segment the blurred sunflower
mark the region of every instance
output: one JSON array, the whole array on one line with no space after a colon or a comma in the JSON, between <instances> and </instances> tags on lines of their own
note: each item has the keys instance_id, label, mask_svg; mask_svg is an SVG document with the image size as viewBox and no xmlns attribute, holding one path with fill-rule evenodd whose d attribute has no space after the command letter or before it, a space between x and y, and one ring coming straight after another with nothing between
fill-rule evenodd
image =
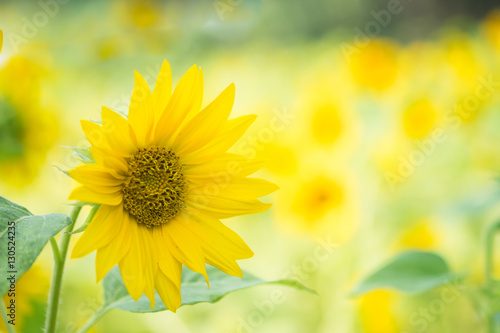
<instances>
[{"instance_id":1,"label":"blurred sunflower","mask_svg":"<svg viewBox=\"0 0 500 333\"><path fill-rule=\"evenodd\" d=\"M86 120L81 122L84 133L91 144L90 151L97 164L82 165L68 172L81 185L72 192L68 198L101 205L92 221L73 249L72 258L79 258L97 249L96 262L97 281L102 279L113 266L118 264L126 287L132 297L137 300L144 292L154 307L155 288L166 306L174 312L181 304L180 288L182 265L207 277L205 262L229 274L242 277L242 272L235 260L252 257L253 253L240 237L222 223L220 219L266 211L271 205L256 199L277 190L277 186L264 180L246 177L260 168L263 164L226 152L245 132L257 117L249 115L227 120L233 106L235 90L232 83L212 102L200 112L203 93L203 72L193 65L181 79L172 94L170 65L165 61L160 71L153 93L141 75L136 72L134 89L127 120L104 106L102 113L102 125ZM214 181L213 175L222 173L227 177L224 183Z\"/></svg>"},{"instance_id":2,"label":"blurred sunflower","mask_svg":"<svg viewBox=\"0 0 500 333\"><path fill-rule=\"evenodd\" d=\"M35 310L35 303L40 303L45 302L49 289L49 280L47 275L40 265L35 264L19 278L16 284L16 314L16 330L22 332L27 323L28 318L34 314ZM7 331L4 322L0 320L0 331ZM10 298L7 293L3 298L4 303L10 302Z\"/></svg>"},{"instance_id":3,"label":"blurred sunflower","mask_svg":"<svg viewBox=\"0 0 500 333\"><path fill-rule=\"evenodd\" d=\"M39 66L26 58L16 57L9 60L0 70L0 178L5 183L18 187L30 184L37 175L49 149L54 142L58 135L58 124L56 116L40 106L40 91L39 84L43 71Z\"/></svg>"},{"instance_id":4,"label":"blurred sunflower","mask_svg":"<svg viewBox=\"0 0 500 333\"><path fill-rule=\"evenodd\" d=\"M489 42L496 48L496 50L500 51L500 10L497 9L491 12L486 18L483 24L483 29Z\"/></svg>"},{"instance_id":5,"label":"blurred sunflower","mask_svg":"<svg viewBox=\"0 0 500 333\"><path fill-rule=\"evenodd\" d=\"M284 229L300 233L306 233L315 236L328 234L334 242L341 243L348 241L355 232L359 218L359 207L353 177L345 170L341 170L334 160L329 162L333 165L329 166L324 157L310 155L306 158L317 163L306 164L302 163L296 173L280 180L281 191L275 196L277 220Z\"/></svg>"},{"instance_id":6,"label":"blurred sunflower","mask_svg":"<svg viewBox=\"0 0 500 333\"><path fill-rule=\"evenodd\" d=\"M399 71L398 54L398 47L394 41L382 39L372 39L365 47L361 48L351 56L350 67L352 75L357 83L364 87L372 88L376 90L382 91L390 87L395 81Z\"/></svg>"},{"instance_id":7,"label":"blurred sunflower","mask_svg":"<svg viewBox=\"0 0 500 333\"><path fill-rule=\"evenodd\" d=\"M477 81L479 76L489 73L486 65L482 63L481 58L476 50L477 47L472 39L468 35L461 33L447 33L442 43L443 51L446 65L450 66L454 75L453 80L453 84L450 89L459 93L466 94L473 93L477 85Z\"/></svg>"},{"instance_id":8,"label":"blurred sunflower","mask_svg":"<svg viewBox=\"0 0 500 333\"><path fill-rule=\"evenodd\" d=\"M424 137L434 128L436 121L437 116L437 112L428 99L420 99L410 104L403 112L402 120L405 133L409 138L416 139L420 139Z\"/></svg>"},{"instance_id":9,"label":"blurred sunflower","mask_svg":"<svg viewBox=\"0 0 500 333\"><path fill-rule=\"evenodd\" d=\"M416 223L403 233L401 237L397 242L395 247L399 250L406 249L417 249L428 250L434 248L439 244L439 234L436 232L432 222L432 220L425 219L418 221Z\"/></svg>"},{"instance_id":10,"label":"blurred sunflower","mask_svg":"<svg viewBox=\"0 0 500 333\"><path fill-rule=\"evenodd\" d=\"M294 137L289 139L295 141L296 150L310 151L313 149L330 151L337 156L345 156L354 151L360 141L360 122L357 116L354 101L356 97L352 86L346 83L346 74L340 69L332 66L327 68L323 65L318 68L311 69L307 77L303 78L300 88L301 93L298 97L293 111L297 116L295 121L296 127Z\"/></svg>"},{"instance_id":11,"label":"blurred sunflower","mask_svg":"<svg viewBox=\"0 0 500 333\"><path fill-rule=\"evenodd\" d=\"M377 333L381 332L388 333L398 333L400 330L396 319L397 317L394 311L398 297L394 291L376 290L362 296L359 302L359 312L363 333Z\"/></svg>"}]
</instances>

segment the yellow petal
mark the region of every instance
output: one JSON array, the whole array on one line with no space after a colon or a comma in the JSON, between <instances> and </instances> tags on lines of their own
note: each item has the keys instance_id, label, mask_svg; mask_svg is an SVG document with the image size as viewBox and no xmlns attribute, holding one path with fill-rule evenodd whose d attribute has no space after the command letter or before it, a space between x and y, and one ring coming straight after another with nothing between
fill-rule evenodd
<instances>
[{"instance_id":1,"label":"yellow petal","mask_svg":"<svg viewBox=\"0 0 500 333\"><path fill-rule=\"evenodd\" d=\"M72 252L71 258L79 258L107 245L115 239L117 233L120 229L123 222L123 210L122 206L112 206L102 205L96 213L93 219L75 245Z\"/></svg>"},{"instance_id":2,"label":"yellow petal","mask_svg":"<svg viewBox=\"0 0 500 333\"><path fill-rule=\"evenodd\" d=\"M234 179L245 177L255 172L263 167L266 162L262 160L252 159L248 159L236 154L229 153L225 153L218 157L205 163L199 164L186 165L184 169L184 174L191 182L202 183L214 181L217 182L224 182L228 183Z\"/></svg>"},{"instance_id":3,"label":"yellow petal","mask_svg":"<svg viewBox=\"0 0 500 333\"><path fill-rule=\"evenodd\" d=\"M152 96L151 90L143 77L136 71L134 73L134 79L135 83L130 104L128 119L135 133L138 146L141 147L148 145L151 137L154 121L154 116L155 110L153 109Z\"/></svg>"},{"instance_id":4,"label":"yellow petal","mask_svg":"<svg viewBox=\"0 0 500 333\"><path fill-rule=\"evenodd\" d=\"M224 245L234 246L232 244L222 237L216 237L219 236L215 233L199 227L198 223L187 219L179 219L180 222L184 224L186 228L190 228L198 236L204 252L206 262L211 265L221 270L227 274L239 277L243 277L242 271L230 253ZM222 240L223 243L216 242ZM215 239L211 237L215 235Z\"/></svg>"},{"instance_id":5,"label":"yellow petal","mask_svg":"<svg viewBox=\"0 0 500 333\"><path fill-rule=\"evenodd\" d=\"M212 140L200 149L192 153L182 157L181 162L184 164L195 164L204 163L216 157L225 152L235 144L247 130L250 125L254 122L257 117L256 115L248 115L228 120L224 126L223 130Z\"/></svg>"},{"instance_id":6,"label":"yellow petal","mask_svg":"<svg viewBox=\"0 0 500 333\"><path fill-rule=\"evenodd\" d=\"M95 161L100 165L104 166L115 178L120 179L124 178L128 171L128 165L124 157L113 154L110 150L102 150L93 146L89 148L89 149Z\"/></svg>"},{"instance_id":7,"label":"yellow petal","mask_svg":"<svg viewBox=\"0 0 500 333\"><path fill-rule=\"evenodd\" d=\"M113 232L114 237L112 241L104 247L97 249L96 260L95 264L96 268L96 282L99 282L107 274L110 269L119 263L122 258L126 255L130 248L131 240L131 233L129 223L137 223L134 221L130 221L128 213L124 212L122 216L122 220L120 224Z\"/></svg>"},{"instance_id":8,"label":"yellow petal","mask_svg":"<svg viewBox=\"0 0 500 333\"><path fill-rule=\"evenodd\" d=\"M171 69L169 64L167 60L164 60L156 81L153 93L153 103L155 111L155 118L157 121L165 109L172 93L172 84Z\"/></svg>"},{"instance_id":9,"label":"yellow petal","mask_svg":"<svg viewBox=\"0 0 500 333\"><path fill-rule=\"evenodd\" d=\"M208 285L208 278L205 266L204 254L197 237L188 229L178 221L182 216L178 216L167 223L162 225L163 237L167 247L174 257L184 265L193 271L202 274L205 278Z\"/></svg>"},{"instance_id":10,"label":"yellow petal","mask_svg":"<svg viewBox=\"0 0 500 333\"><path fill-rule=\"evenodd\" d=\"M97 204L101 204L115 206L121 203L122 199L122 195L120 191L113 193L98 193L84 186L81 186L76 188L71 192L69 196L69 200L78 200L84 202Z\"/></svg>"},{"instance_id":11,"label":"yellow petal","mask_svg":"<svg viewBox=\"0 0 500 333\"><path fill-rule=\"evenodd\" d=\"M2 49L3 43L3 32L0 28L0 54Z\"/></svg>"},{"instance_id":12,"label":"yellow petal","mask_svg":"<svg viewBox=\"0 0 500 333\"><path fill-rule=\"evenodd\" d=\"M200 110L203 93L203 78L201 72L195 64L186 72L177 85L169 101L165 110L161 115L156 126L154 137L154 141L157 145L169 147L173 142L175 134L181 129L183 123L187 120L191 119L195 112Z\"/></svg>"},{"instance_id":13,"label":"yellow petal","mask_svg":"<svg viewBox=\"0 0 500 333\"><path fill-rule=\"evenodd\" d=\"M92 146L102 149L109 150L110 148L105 135L102 130L102 126L98 124L88 120L81 120L81 126L85 136Z\"/></svg>"},{"instance_id":14,"label":"yellow petal","mask_svg":"<svg viewBox=\"0 0 500 333\"><path fill-rule=\"evenodd\" d=\"M166 245L163 236L162 227L153 228L153 233L154 241L157 247L158 251L158 259L159 267L168 278L174 282L179 284L177 286L180 290L180 284L182 272L182 265L172 254Z\"/></svg>"},{"instance_id":15,"label":"yellow petal","mask_svg":"<svg viewBox=\"0 0 500 333\"><path fill-rule=\"evenodd\" d=\"M137 150L137 145L135 135L126 119L108 108L102 106L102 115L103 129L102 129L106 136L111 149L115 152L123 156L128 157L134 154Z\"/></svg>"},{"instance_id":16,"label":"yellow petal","mask_svg":"<svg viewBox=\"0 0 500 333\"><path fill-rule=\"evenodd\" d=\"M235 89L234 84L230 84L217 98L189 121L176 138L174 142L173 146L177 154L181 156L194 151L200 148L215 137L222 129L231 112L233 106L235 94Z\"/></svg>"},{"instance_id":17,"label":"yellow petal","mask_svg":"<svg viewBox=\"0 0 500 333\"><path fill-rule=\"evenodd\" d=\"M275 184L265 180L257 178L242 178L220 187L220 190L217 196L228 199L237 198L241 200L252 200L269 194L279 189L279 187ZM203 184L197 188L194 188L193 191L196 191L197 189L203 193Z\"/></svg>"},{"instance_id":18,"label":"yellow petal","mask_svg":"<svg viewBox=\"0 0 500 333\"><path fill-rule=\"evenodd\" d=\"M145 253L145 262L144 269L145 285L144 292L150 301L151 305L151 308L153 308L155 304L155 278L158 268L158 253L157 248L154 242L153 234L152 229L142 225L138 225L141 239L141 243Z\"/></svg>"},{"instance_id":19,"label":"yellow petal","mask_svg":"<svg viewBox=\"0 0 500 333\"><path fill-rule=\"evenodd\" d=\"M137 301L144 291L146 284L146 276L145 272L146 266L146 253L139 231L139 226L131 220L130 227L131 239L130 248L126 255L119 261L119 266L123 281L131 297Z\"/></svg>"},{"instance_id":20,"label":"yellow petal","mask_svg":"<svg viewBox=\"0 0 500 333\"><path fill-rule=\"evenodd\" d=\"M123 177L120 179L115 178L114 176L110 174L108 170L102 166L97 164L85 164L68 171L69 175L75 180L80 183L85 184L89 184L107 186L107 187L114 186L119 186L123 181Z\"/></svg>"},{"instance_id":21,"label":"yellow petal","mask_svg":"<svg viewBox=\"0 0 500 333\"><path fill-rule=\"evenodd\" d=\"M230 258L222 252L221 252L212 244L208 244L203 247L205 252L206 262L210 265L215 267L227 274L230 275L243 278L243 275L241 269L234 259Z\"/></svg>"},{"instance_id":22,"label":"yellow petal","mask_svg":"<svg viewBox=\"0 0 500 333\"><path fill-rule=\"evenodd\" d=\"M155 278L155 287L160 297L167 308L171 311L175 313L181 304L181 298L180 289L177 285L181 283L179 279L178 284L173 282L159 269Z\"/></svg>"},{"instance_id":23,"label":"yellow petal","mask_svg":"<svg viewBox=\"0 0 500 333\"><path fill-rule=\"evenodd\" d=\"M186 212L193 216L199 212L215 216L219 218L227 218L242 215L253 214L263 212L269 209L273 205L271 204L263 203L258 200L248 200L244 201L236 199L231 199L219 197L212 197L203 194L189 195L186 201L187 206Z\"/></svg>"},{"instance_id":24,"label":"yellow petal","mask_svg":"<svg viewBox=\"0 0 500 333\"><path fill-rule=\"evenodd\" d=\"M222 223L219 219L204 214L188 215L185 221L189 221L186 225L202 242L202 246L205 250L206 244L211 245L221 253L226 254L233 259L246 259L253 256L253 252L241 238L239 235Z\"/></svg>"}]
</instances>

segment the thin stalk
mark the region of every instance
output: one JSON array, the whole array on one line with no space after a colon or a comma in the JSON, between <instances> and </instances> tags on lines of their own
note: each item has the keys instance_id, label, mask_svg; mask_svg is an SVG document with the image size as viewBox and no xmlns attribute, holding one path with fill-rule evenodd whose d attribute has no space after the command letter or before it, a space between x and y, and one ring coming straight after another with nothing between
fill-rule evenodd
<instances>
[{"instance_id":1,"label":"thin stalk","mask_svg":"<svg viewBox=\"0 0 500 333\"><path fill-rule=\"evenodd\" d=\"M70 216L72 223L65 228L61 236L58 248L59 253L59 257L58 259L54 251L54 266L52 279L49 296L48 309L45 325L45 333L53 333L55 332L58 309L59 302L65 263L71 234L70 233L74 227L79 214L83 206L73 206Z\"/></svg>"},{"instance_id":2,"label":"thin stalk","mask_svg":"<svg viewBox=\"0 0 500 333\"><path fill-rule=\"evenodd\" d=\"M496 285L496 280L493 275L494 249L494 245L495 237L497 232L500 228L500 221L498 221L489 228L486 235L486 249L485 272L485 287L491 298L491 294L495 291ZM488 315L487 322L488 320L488 333L496 333L496 326L494 317L496 313L495 311L490 309Z\"/></svg>"},{"instance_id":3,"label":"thin stalk","mask_svg":"<svg viewBox=\"0 0 500 333\"><path fill-rule=\"evenodd\" d=\"M53 252L53 256L55 263L57 260L57 262L61 260L61 258L57 242L54 237L52 237L50 238L50 242Z\"/></svg>"},{"instance_id":4,"label":"thin stalk","mask_svg":"<svg viewBox=\"0 0 500 333\"><path fill-rule=\"evenodd\" d=\"M84 333L88 332L91 328L95 326L95 325L101 318L103 316L111 309L107 308L109 309L102 309L102 308L96 312L85 324L85 325L80 328L77 332L78 333Z\"/></svg>"}]
</instances>

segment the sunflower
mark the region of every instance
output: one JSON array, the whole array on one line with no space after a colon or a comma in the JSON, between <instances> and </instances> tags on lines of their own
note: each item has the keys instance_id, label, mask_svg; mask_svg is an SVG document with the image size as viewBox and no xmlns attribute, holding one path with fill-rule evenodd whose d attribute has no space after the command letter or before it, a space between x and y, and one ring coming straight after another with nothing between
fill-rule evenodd
<instances>
[{"instance_id":1,"label":"sunflower","mask_svg":"<svg viewBox=\"0 0 500 333\"><path fill-rule=\"evenodd\" d=\"M112 267L118 264L126 287L130 295L137 301L144 292L154 307L155 289L168 309L175 312L181 303L180 288L182 265L203 275L208 283L205 262L231 275L242 277L242 272L235 260L250 258L254 254L241 238L219 220L233 216L263 212L272 206L257 199L276 190L278 186L261 179L247 177L262 167L263 162L247 159L227 151L245 132L257 117L253 114L227 120L233 106L235 91L234 84L230 84L216 99L200 111L203 92L203 72L196 66L191 67L181 79L172 93L171 72L168 62L164 61L152 93L140 73L135 72L135 84L127 119L107 108L102 108L102 125L86 120L81 121L83 132L91 144L90 151L96 163L83 165L69 171L69 175L81 184L70 194L69 199L98 204L100 208L72 251L72 258L79 258L96 250L96 269L97 281L101 280Z\"/></svg>"},{"instance_id":2,"label":"sunflower","mask_svg":"<svg viewBox=\"0 0 500 333\"><path fill-rule=\"evenodd\" d=\"M354 79L360 86L374 89L380 91L385 90L394 84L397 78L399 70L398 58L399 54L399 46L391 40L379 39L372 39L366 47L360 49L357 53L353 54L350 66L351 72Z\"/></svg>"},{"instance_id":3,"label":"sunflower","mask_svg":"<svg viewBox=\"0 0 500 333\"><path fill-rule=\"evenodd\" d=\"M40 65L26 58L17 56L9 59L0 69L0 178L2 185L6 185L10 188L17 189L30 185L37 177L49 151L59 134L59 122L54 112L42 106L43 102L41 96L43 92L40 88L40 84L45 71Z\"/></svg>"}]
</instances>

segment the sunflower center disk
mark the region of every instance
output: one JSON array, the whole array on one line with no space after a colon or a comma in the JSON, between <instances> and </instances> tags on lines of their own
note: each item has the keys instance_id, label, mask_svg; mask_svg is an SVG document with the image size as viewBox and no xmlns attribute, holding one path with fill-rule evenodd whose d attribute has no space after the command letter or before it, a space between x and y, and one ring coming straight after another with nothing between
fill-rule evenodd
<instances>
[{"instance_id":1,"label":"sunflower center disk","mask_svg":"<svg viewBox=\"0 0 500 333\"><path fill-rule=\"evenodd\" d=\"M142 148L128 161L128 176L122 189L124 206L129 213L134 216L138 223L142 223L149 227L160 225L167 222L175 217L181 210L184 206L185 199L186 185L184 178L182 165L179 162L179 158L170 150L158 147L151 147L147 148Z\"/></svg>"}]
</instances>

